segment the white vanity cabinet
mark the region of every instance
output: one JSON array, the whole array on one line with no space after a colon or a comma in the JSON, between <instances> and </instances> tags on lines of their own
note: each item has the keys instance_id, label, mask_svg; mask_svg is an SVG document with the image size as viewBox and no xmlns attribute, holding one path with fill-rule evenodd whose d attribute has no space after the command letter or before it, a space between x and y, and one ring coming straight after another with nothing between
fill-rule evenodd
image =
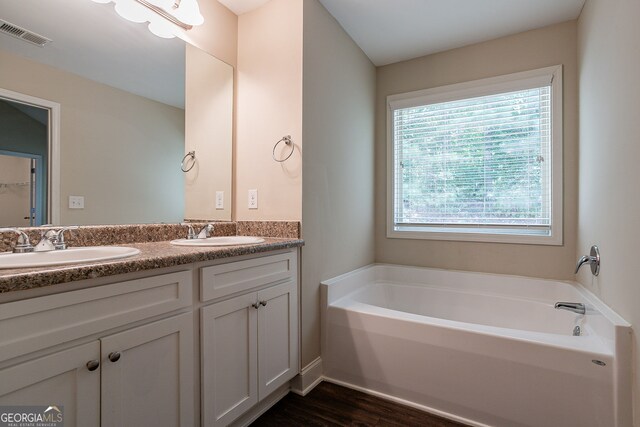
<instances>
[{"instance_id":1,"label":"white vanity cabinet","mask_svg":"<svg viewBox=\"0 0 640 427\"><path fill-rule=\"evenodd\" d=\"M129 427L150 426L159 427L190 426L194 424L194 413L193 409L194 389L193 381L194 377L193 317L192 313L185 313L106 337L101 340L102 379L101 386L101 426L106 427Z\"/></svg>"},{"instance_id":2,"label":"white vanity cabinet","mask_svg":"<svg viewBox=\"0 0 640 427\"><path fill-rule=\"evenodd\" d=\"M129 274L117 283L84 282L84 288L0 304L0 405L63 406L65 427L212 426L228 425L239 418L245 419L288 391L288 382L299 372L298 249L291 249L222 261L193 264L167 270L162 274Z\"/></svg>"},{"instance_id":3,"label":"white vanity cabinet","mask_svg":"<svg viewBox=\"0 0 640 427\"><path fill-rule=\"evenodd\" d=\"M0 405L63 406L65 427L97 426L111 427L153 425L170 427L194 425L194 374L193 311L170 315L173 310L191 306L192 285L191 272L180 272L3 304L0 310L0 363L14 356L16 362L0 369ZM146 318L165 313L171 317L129 328L125 325L134 322L138 325ZM49 353L51 335L56 338L57 344L69 342L68 347ZM108 333L115 326L121 326L119 332Z\"/></svg>"},{"instance_id":4,"label":"white vanity cabinet","mask_svg":"<svg viewBox=\"0 0 640 427\"><path fill-rule=\"evenodd\" d=\"M297 259L293 252L282 254L203 269L201 286L203 299L209 297L223 299L201 309L202 410L204 426L227 426L253 406L293 378L298 372L298 328ZM240 291L240 295L224 299L228 295L235 295Z\"/></svg>"},{"instance_id":5,"label":"white vanity cabinet","mask_svg":"<svg viewBox=\"0 0 640 427\"><path fill-rule=\"evenodd\" d=\"M0 406L19 405L53 405L62 406L64 411L64 425L70 427L79 426L96 427L100 425L100 345L98 340L89 343L72 347L55 353L0 370Z\"/></svg>"}]
</instances>

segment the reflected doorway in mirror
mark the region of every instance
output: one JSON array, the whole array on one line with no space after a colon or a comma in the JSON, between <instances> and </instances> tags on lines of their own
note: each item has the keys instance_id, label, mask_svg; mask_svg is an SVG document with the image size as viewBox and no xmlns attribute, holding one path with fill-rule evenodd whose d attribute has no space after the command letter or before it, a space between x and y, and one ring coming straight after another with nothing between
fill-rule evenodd
<instances>
[{"instance_id":1,"label":"reflected doorway in mirror","mask_svg":"<svg viewBox=\"0 0 640 427\"><path fill-rule=\"evenodd\" d=\"M57 221L59 217L59 144L60 104L53 102L0 88L0 127L3 131L0 135L0 162L2 171L0 175L0 203L3 207L0 217L0 226L36 226Z\"/></svg>"}]
</instances>

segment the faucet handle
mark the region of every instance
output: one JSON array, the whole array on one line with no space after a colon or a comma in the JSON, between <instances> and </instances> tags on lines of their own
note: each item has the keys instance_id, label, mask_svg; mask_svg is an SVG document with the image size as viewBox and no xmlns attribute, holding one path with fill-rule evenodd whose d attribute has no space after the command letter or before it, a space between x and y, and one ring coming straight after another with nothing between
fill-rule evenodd
<instances>
[{"instance_id":1,"label":"faucet handle","mask_svg":"<svg viewBox=\"0 0 640 427\"><path fill-rule=\"evenodd\" d=\"M68 230L72 230L80 228L76 224L71 226L66 226L56 230L56 229L52 228L48 230L44 233L43 237L49 240L55 247L55 249L67 249L66 243L64 237L64 232Z\"/></svg>"},{"instance_id":2,"label":"faucet handle","mask_svg":"<svg viewBox=\"0 0 640 427\"><path fill-rule=\"evenodd\" d=\"M197 237L194 229L192 225L192 224L184 222L183 222L179 225L188 227L188 231L187 238L189 240L195 239Z\"/></svg>"},{"instance_id":3,"label":"faucet handle","mask_svg":"<svg viewBox=\"0 0 640 427\"><path fill-rule=\"evenodd\" d=\"M582 265L586 264L590 264L592 274L595 276L599 276L600 262L600 254L598 246L593 245L590 250L590 255L585 255L581 257L578 261L577 266L576 264L575 274L577 274Z\"/></svg>"},{"instance_id":4,"label":"faucet handle","mask_svg":"<svg viewBox=\"0 0 640 427\"><path fill-rule=\"evenodd\" d=\"M17 243L14 247L13 250L14 253L24 253L33 252L34 248L31 244L28 235L23 231L16 228L0 228L0 233L5 233L12 232L18 234L18 238Z\"/></svg>"},{"instance_id":5,"label":"faucet handle","mask_svg":"<svg viewBox=\"0 0 640 427\"><path fill-rule=\"evenodd\" d=\"M72 226L67 226L62 228L57 232L56 237L56 249L65 249L67 248L66 243L64 239L64 232L68 230L75 230L79 228L77 225L70 225Z\"/></svg>"},{"instance_id":6,"label":"faucet handle","mask_svg":"<svg viewBox=\"0 0 640 427\"><path fill-rule=\"evenodd\" d=\"M577 274L580 268L586 263L590 263L591 261L590 256L584 255L578 261L576 265L575 273L573 274Z\"/></svg>"},{"instance_id":7,"label":"faucet handle","mask_svg":"<svg viewBox=\"0 0 640 427\"><path fill-rule=\"evenodd\" d=\"M197 236L198 239L205 239L209 237L210 237L210 233L214 230L214 225L209 223L204 226L200 231Z\"/></svg>"}]
</instances>

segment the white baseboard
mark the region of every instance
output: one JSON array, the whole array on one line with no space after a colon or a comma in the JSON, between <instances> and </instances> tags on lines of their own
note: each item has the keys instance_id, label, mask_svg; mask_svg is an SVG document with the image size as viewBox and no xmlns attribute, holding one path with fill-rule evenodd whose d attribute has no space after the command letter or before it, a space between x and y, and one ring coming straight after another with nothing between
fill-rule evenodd
<instances>
[{"instance_id":1,"label":"white baseboard","mask_svg":"<svg viewBox=\"0 0 640 427\"><path fill-rule=\"evenodd\" d=\"M423 411L444 418L474 427L493 427L486 424L481 423L446 412L429 407L410 401L363 387L328 377L323 377L324 381L351 389L387 400Z\"/></svg>"},{"instance_id":2,"label":"white baseboard","mask_svg":"<svg viewBox=\"0 0 640 427\"><path fill-rule=\"evenodd\" d=\"M299 395L304 396L308 394L314 388L323 381L323 374L322 361L320 357L319 357L302 369L301 373L291 381L291 391Z\"/></svg>"},{"instance_id":3,"label":"white baseboard","mask_svg":"<svg viewBox=\"0 0 640 427\"><path fill-rule=\"evenodd\" d=\"M276 390L265 399L261 401L246 413L230 424L235 427L245 427L249 425L279 401L287 395L289 391L304 396L308 393L323 380L322 359L319 357L302 369L301 373L295 377L288 383Z\"/></svg>"}]
</instances>

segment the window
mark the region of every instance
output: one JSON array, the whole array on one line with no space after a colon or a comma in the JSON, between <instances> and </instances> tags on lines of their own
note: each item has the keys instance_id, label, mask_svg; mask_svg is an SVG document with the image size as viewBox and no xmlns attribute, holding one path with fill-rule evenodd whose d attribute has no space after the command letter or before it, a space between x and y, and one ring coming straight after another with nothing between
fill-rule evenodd
<instances>
[{"instance_id":1,"label":"window","mask_svg":"<svg viewBox=\"0 0 640 427\"><path fill-rule=\"evenodd\" d=\"M548 68L388 97L388 237L561 245L562 241L562 67L557 66Z\"/></svg>"}]
</instances>

